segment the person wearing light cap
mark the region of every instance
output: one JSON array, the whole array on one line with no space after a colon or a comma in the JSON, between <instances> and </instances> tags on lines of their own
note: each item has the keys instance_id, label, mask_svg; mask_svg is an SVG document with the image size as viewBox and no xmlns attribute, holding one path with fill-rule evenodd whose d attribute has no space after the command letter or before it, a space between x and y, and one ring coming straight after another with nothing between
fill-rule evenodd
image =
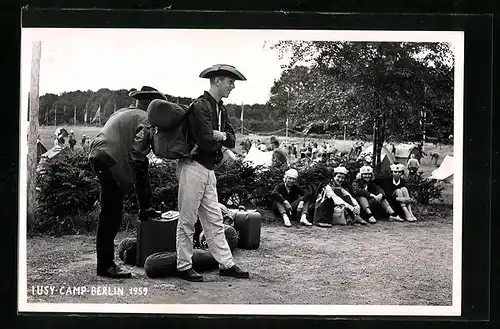
<instances>
[{"instance_id":1,"label":"person wearing light cap","mask_svg":"<svg viewBox=\"0 0 500 329\"><path fill-rule=\"evenodd\" d=\"M417 220L412 212L411 205L414 201L409 195L406 185L406 180L401 177L404 170L404 165L400 163L395 163L390 166L392 173L392 177L380 180L377 182L383 189L391 206L397 214L404 217L407 221L412 222Z\"/></svg>"},{"instance_id":2,"label":"person wearing light cap","mask_svg":"<svg viewBox=\"0 0 500 329\"><path fill-rule=\"evenodd\" d=\"M368 224L360 217L361 208L359 204L355 198L351 195L347 189L343 186L347 175L348 171L344 166L340 166L335 168L334 169L334 174L333 178L330 183L326 185L324 189L326 198L330 198L333 200L335 207L339 206L343 208L345 212L345 216L347 220L350 224L354 223L358 223L364 225Z\"/></svg>"},{"instance_id":3,"label":"person wearing light cap","mask_svg":"<svg viewBox=\"0 0 500 329\"><path fill-rule=\"evenodd\" d=\"M306 193L298 184L297 186L298 173L296 169L291 168L284 173L283 183L277 184L271 194L271 197L274 201L273 206L275 213L281 217L285 226L290 228L292 225L289 217L294 217L295 215L300 214L300 224L306 226L313 226L307 219L307 214L312 197L311 193Z\"/></svg>"},{"instance_id":4,"label":"person wearing light cap","mask_svg":"<svg viewBox=\"0 0 500 329\"><path fill-rule=\"evenodd\" d=\"M222 147L231 149L235 147L235 133L228 119L227 111L222 102L221 98L227 98L235 86L235 80L247 80L234 66L223 64L217 64L202 71L200 77L210 79L210 90L206 91L194 101L187 118L188 132L188 140L191 150L196 149L191 158L179 159L177 165L177 177L179 182L178 199L178 206L180 215L177 226L176 244L177 256L177 274L181 279L197 282L203 281L203 276L194 270L192 264L195 224L199 218L202 227L205 234L208 250L219 264L219 275L239 278L249 278L249 273L241 269L234 263L231 251L225 238L223 218L217 195L216 178L214 171L214 166L223 160Z\"/></svg>"},{"instance_id":5,"label":"person wearing light cap","mask_svg":"<svg viewBox=\"0 0 500 329\"><path fill-rule=\"evenodd\" d=\"M356 179L352 184L353 195L357 198L362 209L368 218L368 223L376 223L376 219L373 214L371 208L378 206L389 215L389 220L399 221L403 221L393 210L388 201L382 188L373 181L373 169L369 166L364 166L359 169L360 178Z\"/></svg>"}]
</instances>

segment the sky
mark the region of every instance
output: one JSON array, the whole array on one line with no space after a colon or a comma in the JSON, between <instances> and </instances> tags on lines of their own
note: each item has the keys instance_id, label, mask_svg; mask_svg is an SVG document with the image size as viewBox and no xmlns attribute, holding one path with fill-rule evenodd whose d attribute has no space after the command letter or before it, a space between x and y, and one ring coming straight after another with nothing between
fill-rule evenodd
<instances>
[{"instance_id":1,"label":"sky","mask_svg":"<svg viewBox=\"0 0 500 329\"><path fill-rule=\"evenodd\" d=\"M208 80L199 78L200 72L211 65L222 63L234 65L246 77L247 81L236 81L236 87L228 99L231 103L265 103L269 97L269 92L274 80L280 78L281 70L277 52L263 47L265 39L262 35L247 34L243 37L235 31L228 31L215 33L207 30L162 30L92 29L31 29L22 31L22 82L24 87L29 88L32 40L42 40L39 94L52 93L58 94L65 91L84 90L97 90L101 88L118 89L140 88L144 85L152 86L163 92L174 96L197 97L209 86Z\"/></svg>"},{"instance_id":2,"label":"sky","mask_svg":"<svg viewBox=\"0 0 500 329\"><path fill-rule=\"evenodd\" d=\"M265 42L271 43L280 40L349 40L372 41L441 41L452 40L458 35L432 32L392 31L325 31L271 30L218 30L186 29L22 29L21 60L21 84L22 96L29 92L33 40L39 40L42 44L40 71L39 94L51 93L58 94L69 91L82 90L96 91L101 88L107 88L112 90L137 88L146 85L154 87L165 93L175 96L195 98L209 87L208 79L199 78L199 72L212 65L222 63L234 65L246 77L248 81L237 81L234 89L226 102L240 104L266 103L269 98L269 93L274 81L280 77L282 70L280 65L285 64L285 60L279 60L277 51L264 46Z\"/></svg>"}]
</instances>

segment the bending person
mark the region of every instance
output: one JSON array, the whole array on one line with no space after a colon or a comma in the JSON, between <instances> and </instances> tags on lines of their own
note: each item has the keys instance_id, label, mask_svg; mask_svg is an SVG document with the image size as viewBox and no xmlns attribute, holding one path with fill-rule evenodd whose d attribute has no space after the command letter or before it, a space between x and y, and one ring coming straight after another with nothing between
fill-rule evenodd
<instances>
[{"instance_id":1,"label":"bending person","mask_svg":"<svg viewBox=\"0 0 500 329\"><path fill-rule=\"evenodd\" d=\"M272 199L274 200L273 205L274 210L283 220L285 227L291 227L290 217L296 216L299 212L301 214L300 221L300 225L311 226L313 225L307 219L307 214L312 196L310 193L305 193L303 189L296 184L298 177L298 172L294 169L290 169L285 172L283 183L277 184L271 194Z\"/></svg>"},{"instance_id":2,"label":"bending person","mask_svg":"<svg viewBox=\"0 0 500 329\"><path fill-rule=\"evenodd\" d=\"M131 108L124 108L111 115L91 145L89 157L91 168L98 177L100 188L100 211L98 219L96 242L97 264L97 275L112 278L130 278L132 273L114 263L114 240L119 230L123 217L124 196L135 187L140 210L139 219L144 222L150 218L158 217L162 214L152 208L152 193L149 178L149 162L147 156L151 149L149 136L151 128L147 121L147 108L152 99L166 99L165 95L151 87L145 86L139 91L134 92L129 95L139 101L137 107Z\"/></svg>"},{"instance_id":3,"label":"bending person","mask_svg":"<svg viewBox=\"0 0 500 329\"><path fill-rule=\"evenodd\" d=\"M392 173L392 177L381 180L380 183L387 196L389 202L391 206L396 212L399 215L403 216L407 221L412 222L417 220L412 212L411 205L414 201L409 195L409 192L406 186L406 180L401 177L404 169L404 165L399 163L395 163L390 166Z\"/></svg>"},{"instance_id":4,"label":"bending person","mask_svg":"<svg viewBox=\"0 0 500 329\"><path fill-rule=\"evenodd\" d=\"M374 182L373 169L369 166L362 166L359 171L360 177L353 182L352 186L353 194L358 200L362 210L368 218L368 223L376 223L376 219L373 214L371 208L375 207L379 207L388 214L390 220L401 221L405 221L398 216L392 208L387 199L384 190Z\"/></svg>"}]
</instances>

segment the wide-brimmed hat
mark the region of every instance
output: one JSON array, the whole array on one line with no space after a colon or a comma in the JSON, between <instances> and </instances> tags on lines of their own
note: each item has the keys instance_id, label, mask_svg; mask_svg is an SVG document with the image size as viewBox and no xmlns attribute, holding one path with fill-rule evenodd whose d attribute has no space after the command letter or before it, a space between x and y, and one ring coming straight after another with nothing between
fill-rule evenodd
<instances>
[{"instance_id":1,"label":"wide-brimmed hat","mask_svg":"<svg viewBox=\"0 0 500 329\"><path fill-rule=\"evenodd\" d=\"M239 80L246 81L246 79L241 72L240 72L233 66L225 64L216 64L204 70L200 73L199 77L204 78L212 78L218 76L228 76L234 78L235 80Z\"/></svg>"},{"instance_id":2,"label":"wide-brimmed hat","mask_svg":"<svg viewBox=\"0 0 500 329\"><path fill-rule=\"evenodd\" d=\"M167 97L156 89L152 87L148 86L144 86L138 91L134 89L133 89L129 92L129 96L134 98L138 100L143 100L162 99L167 100Z\"/></svg>"}]
</instances>

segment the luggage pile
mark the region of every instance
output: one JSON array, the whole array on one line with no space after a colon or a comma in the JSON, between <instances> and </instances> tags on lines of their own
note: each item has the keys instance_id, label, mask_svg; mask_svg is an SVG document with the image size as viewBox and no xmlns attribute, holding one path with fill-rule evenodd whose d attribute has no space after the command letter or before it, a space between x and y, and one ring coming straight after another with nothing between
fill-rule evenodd
<instances>
[{"instance_id":1,"label":"luggage pile","mask_svg":"<svg viewBox=\"0 0 500 329\"><path fill-rule=\"evenodd\" d=\"M144 267L146 274L152 278L174 276L176 272L176 233L179 216L178 211L168 211L159 218L140 222L137 232L137 237L123 239L118 246L119 258L126 264ZM226 240L232 252L237 248L250 250L259 248L262 216L259 212L240 209L228 209L221 204L224 220L224 229ZM194 245L195 247L192 260L194 269L200 272L219 268L218 264L209 252L199 220L197 224L198 229L195 233Z\"/></svg>"}]
</instances>

